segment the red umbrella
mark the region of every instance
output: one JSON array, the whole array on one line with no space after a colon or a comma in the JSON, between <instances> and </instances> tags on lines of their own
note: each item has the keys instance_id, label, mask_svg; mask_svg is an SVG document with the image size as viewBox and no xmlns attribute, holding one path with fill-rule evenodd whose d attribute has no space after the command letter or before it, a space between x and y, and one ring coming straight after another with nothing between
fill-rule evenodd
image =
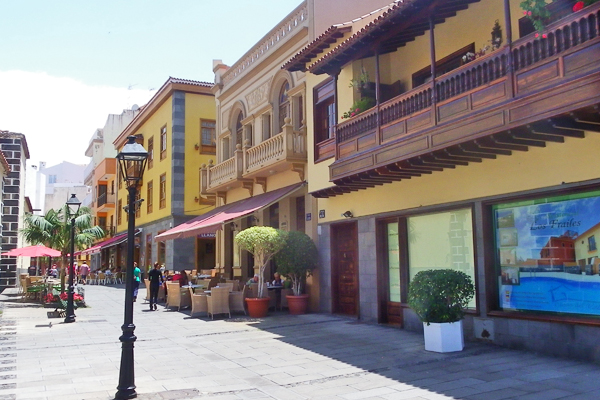
<instances>
[{"instance_id":1,"label":"red umbrella","mask_svg":"<svg viewBox=\"0 0 600 400\"><path fill-rule=\"evenodd\" d=\"M60 251L53 249L47 247L42 245L36 245L34 246L28 246L26 247L13 249L5 253L2 253L3 256L18 256L39 257L48 256L53 257L57 257L61 255Z\"/></svg>"}]
</instances>

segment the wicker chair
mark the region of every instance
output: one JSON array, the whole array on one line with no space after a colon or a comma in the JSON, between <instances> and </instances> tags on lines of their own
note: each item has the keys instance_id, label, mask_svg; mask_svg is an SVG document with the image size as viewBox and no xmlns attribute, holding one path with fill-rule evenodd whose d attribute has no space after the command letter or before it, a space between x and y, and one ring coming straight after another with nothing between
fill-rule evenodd
<instances>
[{"instance_id":1,"label":"wicker chair","mask_svg":"<svg viewBox=\"0 0 600 400\"><path fill-rule=\"evenodd\" d=\"M234 284L232 283L219 283L218 286L219 288L223 288L224 287L228 288L229 292L235 291L234 290Z\"/></svg>"},{"instance_id":2,"label":"wicker chair","mask_svg":"<svg viewBox=\"0 0 600 400\"><path fill-rule=\"evenodd\" d=\"M238 311L242 311L245 315L246 314L244 297L245 299L244 292L242 291L233 291L229 293L229 303L230 311L234 312Z\"/></svg>"},{"instance_id":3,"label":"wicker chair","mask_svg":"<svg viewBox=\"0 0 600 400\"><path fill-rule=\"evenodd\" d=\"M192 288L189 288L191 300L191 310L190 317L193 317L197 313L208 313L208 296L202 292L204 291L199 290L195 293Z\"/></svg>"},{"instance_id":4,"label":"wicker chair","mask_svg":"<svg viewBox=\"0 0 600 400\"><path fill-rule=\"evenodd\" d=\"M236 279L237 280L231 280L227 279L226 282L227 283L232 283L233 285L233 291L239 291L240 289L240 281Z\"/></svg>"},{"instance_id":5,"label":"wicker chair","mask_svg":"<svg viewBox=\"0 0 600 400\"><path fill-rule=\"evenodd\" d=\"M99 273L97 279L97 283L100 284L106 285L106 277L105 273Z\"/></svg>"},{"instance_id":6,"label":"wicker chair","mask_svg":"<svg viewBox=\"0 0 600 400\"><path fill-rule=\"evenodd\" d=\"M229 305L229 288L216 288L216 287L211 290L211 295L207 297L208 313L214 321L214 314L220 314L225 313L229 315L229 319L231 316Z\"/></svg>"},{"instance_id":7,"label":"wicker chair","mask_svg":"<svg viewBox=\"0 0 600 400\"><path fill-rule=\"evenodd\" d=\"M167 299L166 306L167 308L172 307L177 307L178 311L184 306L182 299L182 294L180 286L178 282L167 282Z\"/></svg>"}]
</instances>

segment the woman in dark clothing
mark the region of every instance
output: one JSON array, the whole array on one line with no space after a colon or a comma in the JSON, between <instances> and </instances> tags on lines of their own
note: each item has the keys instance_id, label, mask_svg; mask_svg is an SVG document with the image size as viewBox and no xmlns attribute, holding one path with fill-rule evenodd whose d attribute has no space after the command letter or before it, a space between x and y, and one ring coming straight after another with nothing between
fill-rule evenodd
<instances>
[{"instance_id":1,"label":"woman in dark clothing","mask_svg":"<svg viewBox=\"0 0 600 400\"><path fill-rule=\"evenodd\" d=\"M157 261L154 265L154 269L149 272L148 277L150 284L150 310L157 310L157 302L158 294L160 286L163 282L163 278L162 274L160 270L160 265Z\"/></svg>"}]
</instances>

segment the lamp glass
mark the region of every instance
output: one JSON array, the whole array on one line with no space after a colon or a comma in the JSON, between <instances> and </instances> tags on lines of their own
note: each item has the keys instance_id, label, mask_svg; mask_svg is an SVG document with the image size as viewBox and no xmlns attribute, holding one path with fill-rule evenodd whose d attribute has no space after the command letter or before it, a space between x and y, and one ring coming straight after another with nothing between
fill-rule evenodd
<instances>
[{"instance_id":1,"label":"lamp glass","mask_svg":"<svg viewBox=\"0 0 600 400\"><path fill-rule=\"evenodd\" d=\"M119 163L119 168L122 177L128 186L137 186L141 181L148 157L148 153L141 144L135 142L136 138L135 136L129 136L127 142L120 153L116 157Z\"/></svg>"},{"instance_id":2,"label":"lamp glass","mask_svg":"<svg viewBox=\"0 0 600 400\"><path fill-rule=\"evenodd\" d=\"M66 203L68 207L69 212L69 216L75 216L77 213L81 205L81 201L77 198L75 194L71 194L71 196Z\"/></svg>"}]
</instances>

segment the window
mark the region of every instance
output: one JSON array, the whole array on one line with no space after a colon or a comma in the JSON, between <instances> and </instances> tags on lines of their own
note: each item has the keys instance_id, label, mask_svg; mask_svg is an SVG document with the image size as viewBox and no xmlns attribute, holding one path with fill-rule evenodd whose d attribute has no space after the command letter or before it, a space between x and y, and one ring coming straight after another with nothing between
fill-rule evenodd
<instances>
[{"instance_id":1,"label":"window","mask_svg":"<svg viewBox=\"0 0 600 400\"><path fill-rule=\"evenodd\" d=\"M166 158L167 152L167 129L166 125L161 128L160 133L160 159L162 160Z\"/></svg>"},{"instance_id":2,"label":"window","mask_svg":"<svg viewBox=\"0 0 600 400\"><path fill-rule=\"evenodd\" d=\"M495 205L493 211L498 298L499 309L568 314L583 314L600 316L600 292L598 288L598 276L600 260L595 240L596 233L600 233L600 191L589 192L539 198Z\"/></svg>"},{"instance_id":3,"label":"window","mask_svg":"<svg viewBox=\"0 0 600 400\"><path fill-rule=\"evenodd\" d=\"M593 235L589 237L588 238L588 250L589 252L596 251L597 249L596 245L595 236Z\"/></svg>"},{"instance_id":4,"label":"window","mask_svg":"<svg viewBox=\"0 0 600 400\"><path fill-rule=\"evenodd\" d=\"M135 207L135 217L138 218L141 216L141 206L142 208L141 201L141 192L139 189L137 192L136 190Z\"/></svg>"},{"instance_id":5,"label":"window","mask_svg":"<svg viewBox=\"0 0 600 400\"><path fill-rule=\"evenodd\" d=\"M150 267L152 264L152 234L147 234L146 237L146 242L145 257L147 261L147 263Z\"/></svg>"},{"instance_id":6,"label":"window","mask_svg":"<svg viewBox=\"0 0 600 400\"><path fill-rule=\"evenodd\" d=\"M148 169L151 169L153 166L153 153L154 147L153 140L153 136L149 138L148 143L148 159L147 161Z\"/></svg>"},{"instance_id":7,"label":"window","mask_svg":"<svg viewBox=\"0 0 600 400\"><path fill-rule=\"evenodd\" d=\"M334 79L329 79L323 84L314 89L315 107L314 121L315 137L315 143L319 143L334 137L334 128L336 124L334 89Z\"/></svg>"},{"instance_id":8,"label":"window","mask_svg":"<svg viewBox=\"0 0 600 400\"><path fill-rule=\"evenodd\" d=\"M471 209L463 209L453 211L407 217L407 224L409 271L409 280L410 282L419 271L431 269L451 269L461 271L468 275L475 281L473 226ZM476 301L474 297L468 305L475 309Z\"/></svg>"},{"instance_id":9,"label":"window","mask_svg":"<svg viewBox=\"0 0 600 400\"><path fill-rule=\"evenodd\" d=\"M285 118L290 117L290 103L288 95L289 84L287 80L280 90L278 100L279 108L278 113L279 111L279 124L276 130L277 133L281 132L283 127L285 123Z\"/></svg>"},{"instance_id":10,"label":"window","mask_svg":"<svg viewBox=\"0 0 600 400\"><path fill-rule=\"evenodd\" d=\"M462 58L467 52L474 53L475 51L475 47L474 43L472 43L464 47L436 62L436 77L440 76L457 68L462 65ZM423 84L431 81L431 64L413 74L412 79L412 87L415 88Z\"/></svg>"},{"instance_id":11,"label":"window","mask_svg":"<svg viewBox=\"0 0 600 400\"><path fill-rule=\"evenodd\" d=\"M393 302L401 302L400 275L400 257L399 234L399 226L398 222L395 222L387 224L387 255L388 259L389 293L388 301Z\"/></svg>"},{"instance_id":12,"label":"window","mask_svg":"<svg viewBox=\"0 0 600 400\"><path fill-rule=\"evenodd\" d=\"M243 114L240 112L237 117L235 130L236 134L236 143L235 141L236 147L239 143L240 147L243 147L244 143L243 144L244 136L244 127L242 123L243 118Z\"/></svg>"},{"instance_id":13,"label":"window","mask_svg":"<svg viewBox=\"0 0 600 400\"><path fill-rule=\"evenodd\" d=\"M201 119L200 122L200 153L205 154L215 154L216 148L216 122L213 120L207 120Z\"/></svg>"},{"instance_id":14,"label":"window","mask_svg":"<svg viewBox=\"0 0 600 400\"><path fill-rule=\"evenodd\" d=\"M147 214L148 214L152 213L153 209L153 182L152 180L148 182L147 187L147 194L146 198L147 210Z\"/></svg>"},{"instance_id":15,"label":"window","mask_svg":"<svg viewBox=\"0 0 600 400\"><path fill-rule=\"evenodd\" d=\"M164 265L166 260L166 245L164 241L160 241L157 245L157 260L159 264ZM159 235L166 231L162 230L164 231L159 231L157 234Z\"/></svg>"},{"instance_id":16,"label":"window","mask_svg":"<svg viewBox=\"0 0 600 400\"><path fill-rule=\"evenodd\" d=\"M57 175L49 175L48 178L48 182L49 184L53 184L57 182Z\"/></svg>"},{"instance_id":17,"label":"window","mask_svg":"<svg viewBox=\"0 0 600 400\"><path fill-rule=\"evenodd\" d=\"M162 174L160 177L159 198L160 203L158 208L162 209L166 207L166 174Z\"/></svg>"},{"instance_id":18,"label":"window","mask_svg":"<svg viewBox=\"0 0 600 400\"><path fill-rule=\"evenodd\" d=\"M271 136L271 115L268 113L264 114L263 114L261 119L262 121L262 140L264 141L270 138Z\"/></svg>"},{"instance_id":19,"label":"window","mask_svg":"<svg viewBox=\"0 0 600 400\"><path fill-rule=\"evenodd\" d=\"M122 221L122 210L123 212L122 205L122 199L120 199L118 200L117 213L117 225L121 225Z\"/></svg>"}]
</instances>

